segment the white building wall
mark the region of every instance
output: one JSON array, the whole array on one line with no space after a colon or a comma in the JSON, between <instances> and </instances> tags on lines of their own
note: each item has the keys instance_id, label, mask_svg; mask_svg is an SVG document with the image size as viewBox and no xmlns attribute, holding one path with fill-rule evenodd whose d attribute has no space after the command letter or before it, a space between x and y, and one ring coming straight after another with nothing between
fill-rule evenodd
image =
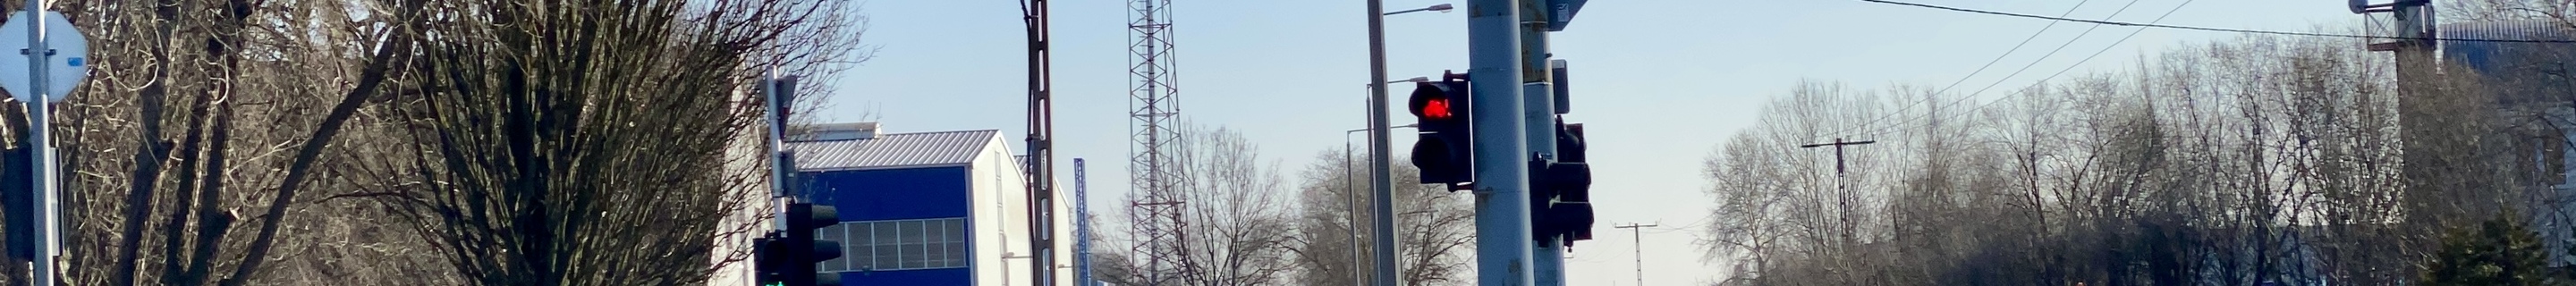
<instances>
[{"instance_id":1,"label":"white building wall","mask_svg":"<svg viewBox=\"0 0 2576 286\"><path fill-rule=\"evenodd\" d=\"M977 241L973 259L977 285L1032 285L1025 259L1028 239L1024 171L1018 166L1009 146L997 135L986 142L983 153L977 157L971 171L973 176L972 189L978 217L972 219L978 227L975 237Z\"/></svg>"},{"instance_id":2,"label":"white building wall","mask_svg":"<svg viewBox=\"0 0 2576 286\"><path fill-rule=\"evenodd\" d=\"M987 143L983 153L970 168L972 183L974 211L970 221L975 238L971 260L976 285L1034 285L1034 276L1030 269L1029 216L1025 207L1027 203L1025 170L1019 166L1012 147L998 136ZM1071 222L1068 191L1057 188L1056 202L1051 206L1055 211L1056 264L1051 270L1056 272L1056 285L1072 285L1071 268Z\"/></svg>"},{"instance_id":3,"label":"white building wall","mask_svg":"<svg viewBox=\"0 0 2576 286\"><path fill-rule=\"evenodd\" d=\"M771 183L768 174L773 163L766 131L744 133L737 135L726 152L727 162L723 168L729 174L758 173L762 175L745 184L760 184L759 187L737 189L748 193L738 194L740 198L750 200L750 204L725 217L717 229L718 233L710 261L715 268L706 284L713 286L750 286L756 284L753 240L770 230L767 218L769 211L774 210L773 202L765 199ZM737 100L745 100L746 93L736 93Z\"/></svg>"},{"instance_id":4,"label":"white building wall","mask_svg":"<svg viewBox=\"0 0 2576 286\"><path fill-rule=\"evenodd\" d=\"M1052 206L1055 219L1055 252L1055 260L1054 275L1056 282L1052 285L1074 285L1073 265L1075 240L1073 223L1076 219L1070 207L1073 201L1071 190L1063 188L1062 180L1057 180L1054 185L1055 202ZM1069 178L1070 172L1056 176L1060 178Z\"/></svg>"},{"instance_id":5,"label":"white building wall","mask_svg":"<svg viewBox=\"0 0 2576 286\"><path fill-rule=\"evenodd\" d=\"M970 192L971 214L969 220L972 241L969 256L974 285L1004 285L1006 278L1003 271L1006 236L1009 226L1006 206L1014 202L996 192L1002 191L995 179L1010 172L1008 163L996 164L992 162L992 149L998 149L998 138L987 142L985 154L979 156L969 167Z\"/></svg>"}]
</instances>

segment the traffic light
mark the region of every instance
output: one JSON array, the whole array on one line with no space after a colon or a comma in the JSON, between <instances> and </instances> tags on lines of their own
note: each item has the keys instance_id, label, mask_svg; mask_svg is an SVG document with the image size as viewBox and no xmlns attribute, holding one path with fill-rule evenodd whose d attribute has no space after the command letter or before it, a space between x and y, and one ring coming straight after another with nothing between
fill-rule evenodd
<instances>
[{"instance_id":1,"label":"traffic light","mask_svg":"<svg viewBox=\"0 0 2576 286\"><path fill-rule=\"evenodd\" d=\"M1559 191L1557 179L1552 175L1557 163L1542 157L1533 156L1527 164L1529 185L1527 189L1532 238L1543 242L1545 238L1561 236L1565 231L1558 214L1553 209Z\"/></svg>"},{"instance_id":2,"label":"traffic light","mask_svg":"<svg viewBox=\"0 0 2576 286\"><path fill-rule=\"evenodd\" d=\"M1580 124L1568 125L1561 122L1557 123L1557 160L1551 162L1535 157L1530 164L1531 221L1534 238L1562 238L1561 242L1569 246L1574 241L1591 239L1591 229L1594 222L1593 208L1589 204L1589 187L1592 181L1591 172L1585 160L1585 145Z\"/></svg>"},{"instance_id":3,"label":"traffic light","mask_svg":"<svg viewBox=\"0 0 2576 286\"><path fill-rule=\"evenodd\" d=\"M816 264L842 256L841 247L837 241L818 240L816 234L819 229L839 223L837 212L833 207L790 201L784 208L783 218L784 230L756 241L756 261L759 285L768 286L772 285L787 286L841 285L838 273L820 273Z\"/></svg>"},{"instance_id":4,"label":"traffic light","mask_svg":"<svg viewBox=\"0 0 2576 286\"><path fill-rule=\"evenodd\" d=\"M1563 240L1569 247L1573 241L1592 240L1592 229L1595 222L1595 212L1589 201L1589 189L1593 180L1586 156L1587 143L1584 137L1583 124L1566 124L1558 121L1557 150L1558 161L1549 167L1548 174L1556 190L1557 202L1550 210L1567 237Z\"/></svg>"},{"instance_id":5,"label":"traffic light","mask_svg":"<svg viewBox=\"0 0 2576 286\"><path fill-rule=\"evenodd\" d=\"M1430 82L1418 82L1409 99L1409 111L1417 117L1419 136L1412 150L1411 163L1419 168L1421 182L1425 184L1446 184L1453 190L1459 190L1473 181L1473 138L1470 125L1472 121L1469 81L1453 78Z\"/></svg>"}]
</instances>

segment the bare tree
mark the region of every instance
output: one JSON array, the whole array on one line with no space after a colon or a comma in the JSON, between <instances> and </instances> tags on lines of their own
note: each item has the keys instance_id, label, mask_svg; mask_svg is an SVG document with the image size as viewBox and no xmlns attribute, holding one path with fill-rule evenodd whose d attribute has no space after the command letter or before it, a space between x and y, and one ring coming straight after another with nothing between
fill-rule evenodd
<instances>
[{"instance_id":1,"label":"bare tree","mask_svg":"<svg viewBox=\"0 0 2576 286\"><path fill-rule=\"evenodd\" d=\"M793 74L824 68L823 62L854 49L849 3L836 1L627 1L616 3L544 3L521 1L393 1L386 5L417 5L449 12L409 33L432 36L405 43L420 56L401 78L406 93L387 113L398 122L399 152L369 168L395 181L380 183L371 195L396 208L423 237L441 241L439 251L461 280L480 285L659 285L703 283L715 268L745 260L746 250L715 245L757 230L757 224L725 224L735 214L764 207L766 172L733 167L765 158L735 151L766 129L754 79L778 66ZM593 7L598 9L534 9L542 6Z\"/></svg>"},{"instance_id":2,"label":"bare tree","mask_svg":"<svg viewBox=\"0 0 2576 286\"><path fill-rule=\"evenodd\" d=\"M435 283L436 279L399 279L408 269L372 269L330 260L398 262L417 256L400 251L348 251L369 248L413 246L414 241L345 238L352 232L372 231L375 227L348 227L349 222L378 216L332 204L310 204L319 208L292 208L320 197L297 194L296 190L333 182L305 179L326 169L319 164L350 149L331 144L383 80L398 51L383 45L388 18L402 13L379 9L373 18L349 16L361 9L343 1L72 1L56 6L91 36L93 78L55 113L64 200L65 261L70 283L125 285L147 283L178 285L403 280L395 283ZM262 267L271 249L294 249L305 259L283 267ZM10 102L10 138L27 135L19 102ZM278 235L281 228L303 228L321 235L296 237ZM24 176L0 185L25 194ZM242 216L232 210L266 208L262 214ZM238 232L239 226L260 226L259 232ZM10 144L23 151L23 140ZM322 218L300 219L317 212Z\"/></svg>"},{"instance_id":3,"label":"bare tree","mask_svg":"<svg viewBox=\"0 0 2576 286\"><path fill-rule=\"evenodd\" d=\"M1740 133L1706 163L1709 179L1717 183L1710 191L1720 206L1713 215L1708 241L1713 259L1733 259L1752 266L1742 268L1766 277L1785 276L1807 277L1818 283L1844 284L1863 283L1864 277L1849 270L1871 259L1859 250L1886 230L1867 227L1887 225L1870 210L1863 194L1878 176L1865 171L1836 176L1836 154L1797 148L1801 145L1838 139L1864 140L1854 136L1873 128L1862 123L1879 111L1878 93L1854 90L1838 84L1809 82L1800 84L1786 99L1771 103L1760 124L1779 128ZM1846 166L1878 166L1878 148L1852 148L1841 159ZM1784 270L1820 270L1809 272L1788 273ZM1811 268L1787 265L1817 265Z\"/></svg>"},{"instance_id":4,"label":"bare tree","mask_svg":"<svg viewBox=\"0 0 2576 286\"><path fill-rule=\"evenodd\" d=\"M1172 159L1178 166L1174 176L1174 191L1182 201L1181 215L1187 222L1173 230L1189 251L1175 260L1194 267L1170 267L1145 258L1107 259L1094 262L1106 269L1120 269L1103 273L1124 273L1125 277L1098 276L1105 281L1125 281L1124 285L1279 285L1287 282L1295 264L1290 252L1294 223L1281 197L1288 189L1274 162L1264 162L1256 145L1235 131L1220 127L1188 126L1180 131ZM1134 226L1147 222L1127 221L1130 237L1112 244L1134 244L1142 236ZM1130 215L1131 219L1157 219Z\"/></svg>"},{"instance_id":5,"label":"bare tree","mask_svg":"<svg viewBox=\"0 0 2576 286\"><path fill-rule=\"evenodd\" d=\"M1376 219L1372 208L1374 197L1365 179L1364 162L1343 162L1351 154L1333 151L1317 154L1315 163L1308 165L1301 174L1296 233L1291 246L1301 267L1296 280L1300 285L1352 285L1354 277L1367 277L1376 266L1374 258L1374 229L1367 224ZM1406 285L1433 285L1459 282L1470 270L1466 260L1472 247L1473 209L1466 195L1437 186L1419 183L1419 170L1408 164L1395 164L1391 168L1394 184L1394 208L1399 222L1398 235L1399 264L1404 270L1399 280ZM1356 235L1363 241L1355 248L1349 241Z\"/></svg>"},{"instance_id":6,"label":"bare tree","mask_svg":"<svg viewBox=\"0 0 2576 286\"><path fill-rule=\"evenodd\" d=\"M559 32L596 32L581 40L539 36L563 49L511 51L579 54L591 57L510 58L518 65L489 70L569 70L576 66L626 74L563 81L556 78L537 81L543 95L560 97L572 85L633 100L635 94L689 94L694 100L738 93L755 70L744 66L787 66L786 71L828 76L830 63L854 56L859 21L844 3L812 1L722 1L715 3L635 3L630 10L514 10L524 6L446 1L157 0L153 1L59 1L55 7L91 38L91 79L54 109L63 201L66 283L89 285L284 285L323 284L446 285L462 283L438 250L457 241L408 230L399 217L420 214L352 198L380 198L422 188L425 161L394 159L416 154L422 106L471 84L438 84L433 80L472 77L534 79L522 74L422 74L418 72L461 71L459 58L424 58L420 55L491 57L498 49L475 49L468 37L489 36L496 43ZM638 75L712 71L709 67L733 67L701 90L632 91L584 84L601 82L666 80ZM3 108L10 170L27 167L23 103L11 101ZM475 26L493 16L541 16L513 18L518 23L582 24L635 23L605 32L580 26ZM29 193L23 172L10 171L0 188L11 194ZM721 51L693 55L634 53L638 51ZM547 110L596 110L601 105L559 105ZM0 268L26 274L19 260ZM673 240L662 243L700 244L713 241ZM660 64L614 66L604 62Z\"/></svg>"},{"instance_id":7,"label":"bare tree","mask_svg":"<svg viewBox=\"0 0 2576 286\"><path fill-rule=\"evenodd\" d=\"M2129 72L2081 76L2023 88L1998 101L1980 102L1899 87L1888 93L1924 99L1900 104L1919 112L1884 116L1851 110L1872 109L1879 95L1808 82L1766 107L1759 126L1739 132L1708 157L1707 174L1716 202L1708 244L1712 258L1736 262L1729 283L1758 285L1927 284L2096 284L2100 285L2406 283L2442 228L2516 209L2558 209L2543 177L2560 141L2538 140L2534 122L2498 105L2494 84L2465 73L2444 74L2418 83L2427 93L2398 95L2389 59L2355 49L2353 40L2250 37L2168 52ZM1818 167L1833 163L1794 144L1838 137L1881 140L1855 161L1848 185L1860 191L1838 191ZM1824 203L1843 192L1878 197L1855 211Z\"/></svg>"}]
</instances>

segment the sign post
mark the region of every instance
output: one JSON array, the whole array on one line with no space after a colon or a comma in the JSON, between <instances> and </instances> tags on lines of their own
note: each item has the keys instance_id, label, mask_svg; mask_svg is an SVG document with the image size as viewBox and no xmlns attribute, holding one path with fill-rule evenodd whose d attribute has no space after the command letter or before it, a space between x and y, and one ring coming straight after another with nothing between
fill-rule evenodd
<instances>
[{"instance_id":1,"label":"sign post","mask_svg":"<svg viewBox=\"0 0 2576 286\"><path fill-rule=\"evenodd\" d=\"M0 56L0 84L14 99L26 103L30 120L29 145L32 197L36 208L9 215L33 215L36 234L26 247L36 249L31 258L33 285L58 285L59 266L55 263L60 251L59 207L56 179L55 151L50 144L49 103L58 102L87 75L86 39L59 13L45 10L46 0L28 0L28 6L13 19L0 24L0 41L24 34L25 42L1 42L0 51L17 50L25 58ZM28 74L18 75L13 67L23 67ZM50 68L62 68L61 72L51 72ZM55 38L48 41L49 34Z\"/></svg>"}]
</instances>

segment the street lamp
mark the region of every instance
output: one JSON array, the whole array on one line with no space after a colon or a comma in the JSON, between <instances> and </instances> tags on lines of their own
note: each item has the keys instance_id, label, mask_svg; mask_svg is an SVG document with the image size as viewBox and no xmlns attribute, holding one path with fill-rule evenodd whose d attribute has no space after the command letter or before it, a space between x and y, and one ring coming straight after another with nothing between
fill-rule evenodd
<instances>
[{"instance_id":1,"label":"street lamp","mask_svg":"<svg viewBox=\"0 0 2576 286\"><path fill-rule=\"evenodd\" d=\"M1354 278L1358 280L1361 273L1358 267L1361 255L1360 238L1357 228L1359 223L1357 214L1358 194L1355 186L1350 178L1355 176L1351 167L1353 147L1350 143L1350 136L1359 132L1377 130L1372 128L1364 128L1345 131L1345 155L1342 163L1346 179L1342 180L1345 184L1346 216L1346 221L1348 228L1348 234ZM1400 126L1392 126L1385 129L1404 128L1417 128L1419 124L1409 124ZM1355 280L1355 285L1366 285ZM1414 80L1424 80L1420 76Z\"/></svg>"},{"instance_id":2,"label":"street lamp","mask_svg":"<svg viewBox=\"0 0 2576 286\"><path fill-rule=\"evenodd\" d=\"M1424 11L1432 11L1445 13L1451 11L1454 7L1450 4L1446 3L1442 3L1422 8L1413 9L1400 11L1383 13L1382 15L1392 15Z\"/></svg>"},{"instance_id":3,"label":"street lamp","mask_svg":"<svg viewBox=\"0 0 2576 286\"><path fill-rule=\"evenodd\" d=\"M1417 128L1420 126L1417 124L1405 124L1407 125L1391 126L1386 127L1389 129ZM1346 131L1346 142L1349 140L1348 136L1356 132L1367 131L1374 129L1364 128L1362 129L1355 129ZM1347 143L1345 148L1349 147Z\"/></svg>"},{"instance_id":4,"label":"street lamp","mask_svg":"<svg viewBox=\"0 0 2576 286\"><path fill-rule=\"evenodd\" d=\"M1385 11L1381 0L1366 0L1371 82L1367 119L1372 163L1370 180L1373 186L1375 199L1374 212L1377 216L1374 221L1376 252L1375 258L1378 266L1375 272L1375 286L1393 286L1397 284L1398 270L1395 261L1394 216L1391 204L1392 198L1391 165L1388 125L1386 58L1384 35L1384 16L1421 11L1435 11L1446 12L1455 8L1451 4L1443 3L1423 8L1390 13ZM1346 151L1349 146L1346 132ZM1415 80L1429 80L1423 77Z\"/></svg>"}]
</instances>

